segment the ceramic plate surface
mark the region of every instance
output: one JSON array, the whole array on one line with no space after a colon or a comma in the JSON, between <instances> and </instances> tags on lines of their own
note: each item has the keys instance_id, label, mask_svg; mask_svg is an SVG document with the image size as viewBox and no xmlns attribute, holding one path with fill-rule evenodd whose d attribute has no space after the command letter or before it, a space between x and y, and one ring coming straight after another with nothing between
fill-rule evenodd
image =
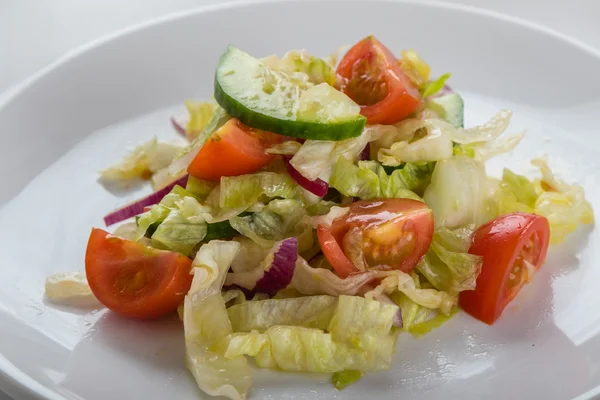
<instances>
[{"instance_id":1,"label":"ceramic plate surface","mask_svg":"<svg viewBox=\"0 0 600 400\"><path fill-rule=\"evenodd\" d=\"M435 76L451 70L453 86L465 96L467 126L482 122L503 107L514 111L510 132L527 129L528 135L514 154L494 160L488 170L497 174L505 164L522 173L534 172L527 160L547 152L553 167L562 177L582 184L595 209L600 211L600 78L600 55L593 50L538 26L471 9L428 3L372 1L322 1L226 5L168 18L120 34L86 47L38 74L0 108L0 167L2 171L0 223L0 386L17 399L195 399L203 397L184 367L183 333L177 320L142 323L124 320L103 311L71 313L43 301L44 278L51 273L82 269L85 247L91 226L103 227L101 216L139 196L142 190L115 196L96 183L97 171L120 158L132 146L150 137L176 138L167 119L187 97L206 98L211 95L215 62L229 42L259 57L300 47L324 56L341 44L352 43L371 32L396 52L413 47L433 66ZM543 268L491 328L461 313L442 328L420 340L404 335L400 337L394 368L388 372L372 374L340 393L331 388L328 376L257 372L252 399L390 399L540 398L559 399L594 396L600 384L600 234L590 227L575 232L564 245L553 247Z\"/></svg>"}]
</instances>

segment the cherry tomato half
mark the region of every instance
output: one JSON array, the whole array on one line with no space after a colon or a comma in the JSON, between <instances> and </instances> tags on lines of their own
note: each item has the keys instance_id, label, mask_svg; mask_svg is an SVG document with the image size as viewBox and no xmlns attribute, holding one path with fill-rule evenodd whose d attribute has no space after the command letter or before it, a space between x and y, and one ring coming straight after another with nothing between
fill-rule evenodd
<instances>
[{"instance_id":1,"label":"cherry tomato half","mask_svg":"<svg viewBox=\"0 0 600 400\"><path fill-rule=\"evenodd\" d=\"M399 269L405 272L411 272L427 251L431 242L433 233L433 213L424 203L409 199L387 199L383 200L359 201L352 204L347 214L333 221L331 228L321 225L316 228L322 251L339 276L343 277L372 268L383 269Z\"/></svg>"},{"instance_id":2,"label":"cherry tomato half","mask_svg":"<svg viewBox=\"0 0 600 400\"><path fill-rule=\"evenodd\" d=\"M387 48L371 35L355 44L342 59L337 69L337 73L342 79L342 91L362 107L361 114L367 117L367 124L393 124L405 118L417 110L421 103L421 96L418 89L402 70L398 61Z\"/></svg>"},{"instance_id":3,"label":"cherry tomato half","mask_svg":"<svg viewBox=\"0 0 600 400\"><path fill-rule=\"evenodd\" d=\"M482 226L475 233L469 253L482 256L483 264L481 272L477 280L475 290L461 292L459 298L459 304L467 313L488 324L493 324L500 316L503 310L517 294L525 283L531 278L527 264L537 270L544 262L548 248L550 231L548 221L545 217L526 213L515 213L501 216Z\"/></svg>"},{"instance_id":4,"label":"cherry tomato half","mask_svg":"<svg viewBox=\"0 0 600 400\"><path fill-rule=\"evenodd\" d=\"M178 253L150 248L140 243L114 236L101 229L93 228L88 243L85 260L87 280L93 293L100 302L112 311L128 317L140 319L151 319L160 317L176 310L190 288L193 277L190 272L192 260Z\"/></svg>"},{"instance_id":5,"label":"cherry tomato half","mask_svg":"<svg viewBox=\"0 0 600 400\"><path fill-rule=\"evenodd\" d=\"M273 160L275 156L264 152L270 147L283 141L284 137L273 133L248 127L236 119L231 119L208 139L189 166L187 172L198 179L217 181L223 176L236 176L255 172L263 167Z\"/></svg>"}]
</instances>

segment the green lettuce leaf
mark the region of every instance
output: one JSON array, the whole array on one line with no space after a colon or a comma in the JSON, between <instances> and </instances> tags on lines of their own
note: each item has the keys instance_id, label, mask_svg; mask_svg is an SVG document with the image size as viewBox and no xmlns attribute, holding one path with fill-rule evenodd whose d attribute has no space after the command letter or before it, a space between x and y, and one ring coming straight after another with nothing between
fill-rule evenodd
<instances>
[{"instance_id":1,"label":"green lettuce leaf","mask_svg":"<svg viewBox=\"0 0 600 400\"><path fill-rule=\"evenodd\" d=\"M239 249L239 244L235 242L214 241L201 247L192 263L194 276L191 288L185 298L184 305L183 322L185 335L186 353L186 365L194 377L200 389L211 396L224 396L231 399L240 400L245 399L252 384L251 369L246 359L242 356L227 358L220 352L214 350L220 340L233 332L221 293L221 289L227 272Z\"/></svg>"},{"instance_id":2,"label":"green lettuce leaf","mask_svg":"<svg viewBox=\"0 0 600 400\"><path fill-rule=\"evenodd\" d=\"M437 313L432 317L420 322L413 325L411 327L408 331L414 336L418 338L423 336L429 333L433 330L438 328L450 320L458 311L458 307L454 307L449 314Z\"/></svg>"},{"instance_id":3,"label":"green lettuce leaf","mask_svg":"<svg viewBox=\"0 0 600 400\"><path fill-rule=\"evenodd\" d=\"M332 383L337 390L342 390L348 386L353 384L357 382L362 376L362 372L357 370L346 370L342 371L336 372L332 374Z\"/></svg>"},{"instance_id":4,"label":"green lettuce leaf","mask_svg":"<svg viewBox=\"0 0 600 400\"><path fill-rule=\"evenodd\" d=\"M386 198L409 198L421 200L419 196L415 194L413 190L423 190L427 185L430 179L429 166L423 167L408 163L404 168L395 170L388 176L381 164L375 161L359 161L358 166L341 156L337 162L330 180L330 185L344 195L356 197L363 199Z\"/></svg>"},{"instance_id":5,"label":"green lettuce leaf","mask_svg":"<svg viewBox=\"0 0 600 400\"><path fill-rule=\"evenodd\" d=\"M185 105L189 114L189 119L186 126L186 133L191 140L198 136L211 120L218 106L213 102L206 102L190 100L186 100Z\"/></svg>"},{"instance_id":6,"label":"green lettuce leaf","mask_svg":"<svg viewBox=\"0 0 600 400\"><path fill-rule=\"evenodd\" d=\"M305 79L314 84L326 83L332 86L335 84L336 76L334 69L322 59L313 56L302 50L293 50L288 52L281 58L273 55L262 59L261 61L271 68L286 73L296 80L300 80ZM306 77L301 76L305 73Z\"/></svg>"},{"instance_id":7,"label":"green lettuce leaf","mask_svg":"<svg viewBox=\"0 0 600 400\"><path fill-rule=\"evenodd\" d=\"M523 176L515 173L506 168L503 170L502 181L516 197L517 201L533 208L537 199L537 196L535 186L530 180Z\"/></svg>"},{"instance_id":8,"label":"green lettuce leaf","mask_svg":"<svg viewBox=\"0 0 600 400\"><path fill-rule=\"evenodd\" d=\"M425 98L433 95L440 91L444 86L446 81L451 77L451 73L446 73L441 76L435 80L427 83L422 86L422 96Z\"/></svg>"},{"instance_id":9,"label":"green lettuce leaf","mask_svg":"<svg viewBox=\"0 0 600 400\"><path fill-rule=\"evenodd\" d=\"M221 178L219 204L222 209L247 209L257 202L262 197L273 198L277 197L287 199L295 197L298 192L298 187L288 174L279 174L272 172L259 172L259 173L230 177L225 177Z\"/></svg>"},{"instance_id":10,"label":"green lettuce leaf","mask_svg":"<svg viewBox=\"0 0 600 400\"><path fill-rule=\"evenodd\" d=\"M217 185L217 182L202 180L189 176L187 181L186 190L198 199L202 201L206 199L208 196Z\"/></svg>"},{"instance_id":11,"label":"green lettuce leaf","mask_svg":"<svg viewBox=\"0 0 600 400\"><path fill-rule=\"evenodd\" d=\"M425 202L433 211L435 219L435 226L453 228L474 224L479 226L488 220L489 213L486 207L486 200L488 196L488 180L483 163L471 158L459 156L455 156L450 159L437 162L432 175L430 184L425 191L423 198Z\"/></svg>"},{"instance_id":12,"label":"green lettuce leaf","mask_svg":"<svg viewBox=\"0 0 600 400\"><path fill-rule=\"evenodd\" d=\"M549 220L551 234L550 237L550 242L554 244L561 243L565 238L569 234L583 224L590 224L594 222L594 213L590 203L586 199L584 191L582 187L578 185L571 185L557 178L552 172L547 162L547 158L532 159L532 164L539 168L542 173L542 179L537 182L539 196L536 200L534 208L535 213L545 216Z\"/></svg>"},{"instance_id":13,"label":"green lettuce leaf","mask_svg":"<svg viewBox=\"0 0 600 400\"><path fill-rule=\"evenodd\" d=\"M285 371L327 372L331 373L346 370L376 371L390 368L395 348L396 335L392 333L391 327L397 306L353 296L341 296L338 301L338 306L332 318L327 333L319 329L294 326L274 325L264 332L236 333L230 336L225 356L233 359L242 355L249 355L255 357L258 367L278 368Z\"/></svg>"},{"instance_id":14,"label":"green lettuce leaf","mask_svg":"<svg viewBox=\"0 0 600 400\"><path fill-rule=\"evenodd\" d=\"M246 216L237 216L230 219L230 223L233 228L241 234L249 238L262 247L271 247L275 241L282 240L289 237L298 236L310 228L303 205L299 200L285 199L283 200L273 200L266 205L262 211L253 213ZM308 247L312 246L312 240L311 242Z\"/></svg>"},{"instance_id":15,"label":"green lettuce leaf","mask_svg":"<svg viewBox=\"0 0 600 400\"><path fill-rule=\"evenodd\" d=\"M318 178L326 182L329 182L335 166L339 158L343 158L352 162L356 161L359 155L369 142L377 139L381 136L385 134L387 130L374 129L371 127L367 127L360 136L340 141L307 140L291 159L290 163L301 175L310 180L314 180Z\"/></svg>"},{"instance_id":16,"label":"green lettuce leaf","mask_svg":"<svg viewBox=\"0 0 600 400\"><path fill-rule=\"evenodd\" d=\"M461 229L453 231L446 228L437 228L434 234L433 240L428 251L417 267L418 271L437 289L452 294L457 294L462 291L475 289L476 280L481 270L482 262L482 257L467 253L470 242L471 236L465 229Z\"/></svg>"},{"instance_id":17,"label":"green lettuce leaf","mask_svg":"<svg viewBox=\"0 0 600 400\"><path fill-rule=\"evenodd\" d=\"M112 183L122 183L126 184L131 180L138 178L147 179L151 177L153 173L167 167L182 149L180 146L165 142L152 138L151 140L137 147L119 162L100 172L102 181Z\"/></svg>"},{"instance_id":18,"label":"green lettuce leaf","mask_svg":"<svg viewBox=\"0 0 600 400\"><path fill-rule=\"evenodd\" d=\"M282 299L273 299L258 301L250 301L235 305L227 309L234 332L249 332L255 330L262 332L275 325L287 325L300 326L325 330L329 325L330 321L337 306L337 298L330 296L311 296L305 297Z\"/></svg>"},{"instance_id":19,"label":"green lettuce leaf","mask_svg":"<svg viewBox=\"0 0 600 400\"><path fill-rule=\"evenodd\" d=\"M168 207L170 210L168 215L155 230L151 237L152 246L179 252L185 255L189 255L192 250L205 238L207 231L206 217L210 212L210 207L201 205L190 193L181 188L175 189L164 198L158 206Z\"/></svg>"}]
</instances>

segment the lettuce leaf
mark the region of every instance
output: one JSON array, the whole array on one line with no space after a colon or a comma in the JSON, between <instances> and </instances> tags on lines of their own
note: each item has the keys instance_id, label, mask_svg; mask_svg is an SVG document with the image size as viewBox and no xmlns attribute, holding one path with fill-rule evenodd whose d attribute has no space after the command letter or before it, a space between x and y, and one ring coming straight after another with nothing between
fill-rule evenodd
<instances>
[{"instance_id":1,"label":"lettuce leaf","mask_svg":"<svg viewBox=\"0 0 600 400\"><path fill-rule=\"evenodd\" d=\"M338 141L307 140L291 159L290 163L301 175L310 180L314 180L318 178L329 183L335 165L339 158L344 158L353 162L357 160L358 156L366 146L370 142L380 137L385 132L367 127L359 137Z\"/></svg>"},{"instance_id":2,"label":"lettuce leaf","mask_svg":"<svg viewBox=\"0 0 600 400\"><path fill-rule=\"evenodd\" d=\"M186 126L186 133L190 139L195 139L207 125L211 119L217 108L216 104L212 102L203 102L191 100L186 100L185 105L189 114L189 119Z\"/></svg>"},{"instance_id":3,"label":"lettuce leaf","mask_svg":"<svg viewBox=\"0 0 600 400\"><path fill-rule=\"evenodd\" d=\"M401 51L401 61L400 65L405 74L409 77L410 80L418 86L420 86L428 82L430 79L431 67L413 50Z\"/></svg>"},{"instance_id":4,"label":"lettuce leaf","mask_svg":"<svg viewBox=\"0 0 600 400\"><path fill-rule=\"evenodd\" d=\"M206 215L210 215L210 207L201 205L190 193L181 188L176 187L172 192L165 196L159 205L153 207L149 212L152 216L152 210L156 207L159 211L155 212L159 216L161 207L169 208L169 213L156 229L151 237L151 242L153 246L179 252L185 255L189 255L194 247L195 247L205 238L207 231ZM138 223L147 223L145 216L143 214Z\"/></svg>"},{"instance_id":5,"label":"lettuce leaf","mask_svg":"<svg viewBox=\"0 0 600 400\"><path fill-rule=\"evenodd\" d=\"M435 80L430 82L425 83L420 89L422 94L423 98L429 97L437 93L442 90L447 80L451 77L451 73L446 73L441 76Z\"/></svg>"},{"instance_id":6,"label":"lettuce leaf","mask_svg":"<svg viewBox=\"0 0 600 400\"><path fill-rule=\"evenodd\" d=\"M137 178L148 179L156 172L168 166L179 152L181 152L182 147L174 144L169 143L152 138L151 140L137 147L133 150L119 162L101 171L100 172L101 180L110 183L124 183Z\"/></svg>"},{"instance_id":7,"label":"lettuce leaf","mask_svg":"<svg viewBox=\"0 0 600 400\"><path fill-rule=\"evenodd\" d=\"M391 175L387 175L383 167L377 161L359 161L357 166L347 159L340 157L335 166L329 185L346 196L358 197L362 199L387 198L409 198L421 200L419 196L414 193L415 190L423 190L429 182L431 174L429 166L420 167L415 164L406 164L403 168L394 170Z\"/></svg>"},{"instance_id":8,"label":"lettuce leaf","mask_svg":"<svg viewBox=\"0 0 600 400\"><path fill-rule=\"evenodd\" d=\"M457 294L463 290L475 290L476 280L481 270L482 262L482 257L467 253L470 243L471 235L465 229L453 231L446 228L438 228L434 233L433 240L428 251L425 256L417 266L417 270L437 289L452 294Z\"/></svg>"},{"instance_id":9,"label":"lettuce leaf","mask_svg":"<svg viewBox=\"0 0 600 400\"><path fill-rule=\"evenodd\" d=\"M186 217L183 211L177 210L171 210L169 214L156 229L151 237L151 244L155 247L167 249L173 251L179 252L185 255L189 255L194 248L203 240L207 232L207 225L204 219L193 216Z\"/></svg>"},{"instance_id":10,"label":"lettuce leaf","mask_svg":"<svg viewBox=\"0 0 600 400\"><path fill-rule=\"evenodd\" d=\"M479 226L488 220L489 213L486 207L486 200L488 196L488 181L483 163L467 157L455 156L450 159L441 161L437 163L431 178L431 183L425 191L423 199L433 211L435 219L435 227L455 228L472 224Z\"/></svg>"},{"instance_id":11,"label":"lettuce leaf","mask_svg":"<svg viewBox=\"0 0 600 400\"><path fill-rule=\"evenodd\" d=\"M215 187L217 186L217 182L208 181L195 178L193 176L189 176L186 186L186 190L199 200L205 200Z\"/></svg>"},{"instance_id":12,"label":"lettuce leaf","mask_svg":"<svg viewBox=\"0 0 600 400\"><path fill-rule=\"evenodd\" d=\"M259 200L263 196L270 198L281 197L279 198L289 199L296 196L298 188L292 179L286 174L280 174L272 172L259 172L259 173L230 177L224 177L221 179L219 204L222 209L247 209Z\"/></svg>"},{"instance_id":13,"label":"lettuce leaf","mask_svg":"<svg viewBox=\"0 0 600 400\"><path fill-rule=\"evenodd\" d=\"M534 207L535 213L545 216L549 220L551 234L550 237L550 242L554 244L563 242L565 237L576 229L580 224L590 224L594 222L594 213L590 203L586 200L584 191L582 187L578 185L570 185L554 176L545 158L532 160L532 163L540 169L542 173L542 178L538 183L540 193L535 203Z\"/></svg>"},{"instance_id":14,"label":"lettuce leaf","mask_svg":"<svg viewBox=\"0 0 600 400\"><path fill-rule=\"evenodd\" d=\"M227 309L234 332L250 332L254 330L262 332L275 325L287 325L300 326L325 330L329 325L330 321L337 306L337 297L323 296L315 296L281 299L275 299L245 302L231 307Z\"/></svg>"},{"instance_id":15,"label":"lettuce leaf","mask_svg":"<svg viewBox=\"0 0 600 400\"><path fill-rule=\"evenodd\" d=\"M282 240L286 238L300 235L306 230L310 228L303 204L299 200L286 199L282 200L273 200L266 205L262 211L253 213L246 216L237 216L230 219L230 223L233 228L241 234L249 238L262 247L271 247L275 241ZM312 246L312 240L309 246Z\"/></svg>"},{"instance_id":16,"label":"lettuce leaf","mask_svg":"<svg viewBox=\"0 0 600 400\"><path fill-rule=\"evenodd\" d=\"M348 386L353 384L357 382L362 376L362 372L357 370L346 370L342 371L336 372L332 374L332 383L337 390L342 390Z\"/></svg>"},{"instance_id":17,"label":"lettuce leaf","mask_svg":"<svg viewBox=\"0 0 600 400\"><path fill-rule=\"evenodd\" d=\"M308 83L316 84L325 83L334 86L336 79L336 75L334 69L326 62L322 59L313 56L302 50L293 50L286 53L283 57L279 58L273 55L260 60L270 68L290 75L293 80L308 81Z\"/></svg>"},{"instance_id":18,"label":"lettuce leaf","mask_svg":"<svg viewBox=\"0 0 600 400\"><path fill-rule=\"evenodd\" d=\"M45 282L45 294L46 298L56 303L79 306L99 306L101 305L92 292L88 283L85 272L73 272L59 273L48 276Z\"/></svg>"},{"instance_id":19,"label":"lettuce leaf","mask_svg":"<svg viewBox=\"0 0 600 400\"><path fill-rule=\"evenodd\" d=\"M235 333L231 335L225 355L232 358L245 354L255 357L258 367L278 368L285 371L332 372L347 370L375 371L389 368L394 353L396 337L391 331L392 322L397 310L397 306L357 297L341 296L338 301L338 305L329 325L328 332L312 328L276 325L269 328L263 333L254 332L246 333Z\"/></svg>"},{"instance_id":20,"label":"lettuce leaf","mask_svg":"<svg viewBox=\"0 0 600 400\"><path fill-rule=\"evenodd\" d=\"M524 176L515 173L506 168L503 170L502 181L515 196L517 201L526 205L529 207L533 208L537 199L536 189L534 184Z\"/></svg>"},{"instance_id":21,"label":"lettuce leaf","mask_svg":"<svg viewBox=\"0 0 600 400\"><path fill-rule=\"evenodd\" d=\"M424 120L424 127L420 129L426 134L410 141L401 141L393 143L388 149L384 148L379 149L377 158L383 165L390 166L394 166L399 165L404 162L425 162L449 159L453 153L453 144L451 140L439 126L441 123L452 126L441 120Z\"/></svg>"},{"instance_id":22,"label":"lettuce leaf","mask_svg":"<svg viewBox=\"0 0 600 400\"><path fill-rule=\"evenodd\" d=\"M233 332L221 293L221 289L228 269L239 249L239 244L235 242L212 241L200 248L192 264L194 276L191 288L185 298L183 321L185 335L186 353L186 365L194 377L200 389L211 396L224 396L231 399L238 400L245 399L252 384L251 369L246 359L242 356L227 358L220 352L215 350L215 346L225 337Z\"/></svg>"}]
</instances>

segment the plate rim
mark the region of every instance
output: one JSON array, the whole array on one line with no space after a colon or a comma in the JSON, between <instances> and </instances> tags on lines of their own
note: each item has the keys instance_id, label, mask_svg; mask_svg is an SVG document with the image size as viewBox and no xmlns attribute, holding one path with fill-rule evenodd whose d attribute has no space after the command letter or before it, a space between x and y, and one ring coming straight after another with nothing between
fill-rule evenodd
<instances>
[{"instance_id":1,"label":"plate rim","mask_svg":"<svg viewBox=\"0 0 600 400\"><path fill-rule=\"evenodd\" d=\"M285 3L319 2L323 0L227 0L224 2L192 7L146 20L101 36L98 38L77 46L20 82L16 83L0 94L0 113L11 103L54 71L63 67L73 60L83 56L92 51L122 37L160 25L206 13L216 12L232 8L243 8L255 5L264 5ZM545 25L505 13L476 6L464 4L452 3L442 0L375 0L380 3L400 3L426 7L453 10L498 20L519 26L532 31L537 32L561 41L599 59L600 59L600 49ZM28 375L8 360L4 355L0 354L0 390L15 398L24 398L38 400L66 400L66 397L46 386ZM575 400L588 399L600 395L600 385L576 397ZM368 0L351 0L352 2L361 3ZM324 0L333 3L340 0Z\"/></svg>"}]
</instances>

